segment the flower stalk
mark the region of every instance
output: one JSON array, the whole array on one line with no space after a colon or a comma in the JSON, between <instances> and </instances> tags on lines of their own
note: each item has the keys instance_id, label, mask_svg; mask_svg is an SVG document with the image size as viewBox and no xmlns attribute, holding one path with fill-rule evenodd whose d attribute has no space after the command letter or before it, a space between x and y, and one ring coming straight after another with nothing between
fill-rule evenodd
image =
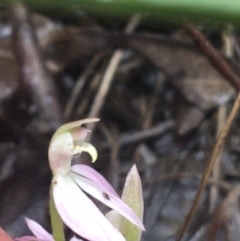
<instances>
[{"instance_id":1,"label":"flower stalk","mask_svg":"<svg viewBox=\"0 0 240 241\"><path fill-rule=\"evenodd\" d=\"M52 184L51 183L50 192L50 202L49 200L50 215L52 231L54 240L57 241L65 241L64 228L63 223L61 217L60 217L53 200Z\"/></svg>"}]
</instances>

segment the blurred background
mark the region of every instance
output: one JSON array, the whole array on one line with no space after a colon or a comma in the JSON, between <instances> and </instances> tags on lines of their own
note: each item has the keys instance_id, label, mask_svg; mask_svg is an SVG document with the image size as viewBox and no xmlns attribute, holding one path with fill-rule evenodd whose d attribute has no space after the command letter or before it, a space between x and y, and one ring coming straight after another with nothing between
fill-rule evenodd
<instances>
[{"instance_id":1,"label":"blurred background","mask_svg":"<svg viewBox=\"0 0 240 241\"><path fill-rule=\"evenodd\" d=\"M141 240L148 241L173 241L192 204L198 185L217 136L225 122L237 93L224 78L211 65L186 32L182 23L190 22L196 25L234 70L239 74L240 47L239 28L240 4L236 1L186 1L153 1L136 0L122 1L118 0L102 1L93 0L49 1L33 1L29 0L22 3L5 1L0 4L0 226L13 237L30 234L23 217L28 217L37 221L50 231L48 208L49 189L51 177L47 155L49 142L54 131L65 122L92 117L99 117L102 121L86 126L93 131L89 139L99 152L99 159L93 166L108 179L120 194L125 178L132 165L136 163L141 176L145 205L144 222L146 229ZM200 207L184 237L185 240L239 240L240 230L239 196L240 166L239 114L232 126L200 203ZM73 163L85 163L91 165L89 156L83 153L80 157L74 158ZM103 212L107 212L107 208L96 202Z\"/></svg>"}]
</instances>

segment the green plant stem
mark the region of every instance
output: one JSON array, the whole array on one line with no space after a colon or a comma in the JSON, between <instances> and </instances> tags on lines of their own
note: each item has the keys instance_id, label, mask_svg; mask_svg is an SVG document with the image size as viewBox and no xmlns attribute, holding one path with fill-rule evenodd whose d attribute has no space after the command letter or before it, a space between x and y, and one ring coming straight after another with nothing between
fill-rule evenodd
<instances>
[{"instance_id":1,"label":"green plant stem","mask_svg":"<svg viewBox=\"0 0 240 241\"><path fill-rule=\"evenodd\" d=\"M59 11L64 15L73 16L79 16L79 13L84 12L90 16L107 19L109 18L113 18L117 21L123 19L127 20L131 16L137 13L141 14L145 19L147 21L158 23L164 21L165 23L180 24L186 21L204 24L222 24L231 23L240 26L240 0L43 0L39 1L33 0L22 0L31 7L37 10L46 10L54 14Z\"/></svg>"},{"instance_id":2,"label":"green plant stem","mask_svg":"<svg viewBox=\"0 0 240 241\"><path fill-rule=\"evenodd\" d=\"M51 184L50 197L50 204L49 202L50 211L51 225L52 227L53 237L55 241L65 241L65 237L64 232L63 223L55 206L54 200L53 197L53 188Z\"/></svg>"}]
</instances>

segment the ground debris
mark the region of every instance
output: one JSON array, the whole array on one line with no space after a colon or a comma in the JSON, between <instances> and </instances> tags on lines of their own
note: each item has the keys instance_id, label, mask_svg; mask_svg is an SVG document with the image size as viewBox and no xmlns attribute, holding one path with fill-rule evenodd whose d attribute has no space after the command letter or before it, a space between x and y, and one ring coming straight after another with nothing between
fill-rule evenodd
<instances>
[{"instance_id":1,"label":"ground debris","mask_svg":"<svg viewBox=\"0 0 240 241\"><path fill-rule=\"evenodd\" d=\"M192 202L212 147L215 143L217 122L215 113L219 106L225 104L228 112L235 95L234 90L199 51L185 35L174 30L167 32L161 29L152 33L142 26L131 33L125 33L123 26L110 27L101 23L67 22L31 12L29 16L24 7L20 6L20 10L13 8L0 12L0 194L0 226L14 237L29 234L24 221L24 215L33 218L49 229L48 216L48 190L51 176L47 160L47 150L52 131L63 122L86 118L93 112L101 119L92 134L91 141L99 150L99 160L94 166L109 179L120 193L125 177L132 164L136 163L142 179L145 204L145 218L144 223L147 229L142 239L150 241L159 240L170 241L174 240ZM202 240L207 234L215 232L211 240L223 240L220 236L233 241L239 236L239 215L237 207L238 187L232 188L239 184L239 118L234 123L226 144L220 165L223 170L220 179L210 178L207 182L207 187L200 202L200 207L184 239L193 241ZM209 213L209 188L217 186L219 190L217 201L218 207L213 213ZM121 48L121 57L113 68L109 65L113 50L118 52ZM107 86L102 79L108 68L111 73L111 84L105 92L99 90ZM88 155L82 155L74 159L74 163L90 163ZM96 95L101 95L101 103L96 103ZM32 21L28 22L28 15Z\"/></svg>"}]
</instances>

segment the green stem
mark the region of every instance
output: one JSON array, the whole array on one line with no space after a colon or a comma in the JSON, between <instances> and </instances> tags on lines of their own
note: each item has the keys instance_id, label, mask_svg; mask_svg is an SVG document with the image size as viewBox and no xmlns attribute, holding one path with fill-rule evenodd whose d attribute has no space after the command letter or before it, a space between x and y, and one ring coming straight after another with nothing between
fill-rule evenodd
<instances>
[{"instance_id":1,"label":"green stem","mask_svg":"<svg viewBox=\"0 0 240 241\"><path fill-rule=\"evenodd\" d=\"M51 226L52 226L53 237L55 241L65 241L64 229L62 219L60 217L55 205L53 197L53 187L51 184L50 191L50 200L49 204L50 210Z\"/></svg>"},{"instance_id":2,"label":"green stem","mask_svg":"<svg viewBox=\"0 0 240 241\"><path fill-rule=\"evenodd\" d=\"M144 16L144 20L152 23L159 24L163 21L167 23L179 24L183 21L188 21L192 22L209 24L211 26L214 24L222 24L231 23L240 26L240 0L40 0L21 0L33 9L43 11L47 11L55 14L60 13L66 16L73 16L77 17L83 11L87 13L90 16L107 19L112 18L119 22L119 19L126 20L134 14L138 13ZM10 0L3 0L8 1Z\"/></svg>"}]
</instances>

